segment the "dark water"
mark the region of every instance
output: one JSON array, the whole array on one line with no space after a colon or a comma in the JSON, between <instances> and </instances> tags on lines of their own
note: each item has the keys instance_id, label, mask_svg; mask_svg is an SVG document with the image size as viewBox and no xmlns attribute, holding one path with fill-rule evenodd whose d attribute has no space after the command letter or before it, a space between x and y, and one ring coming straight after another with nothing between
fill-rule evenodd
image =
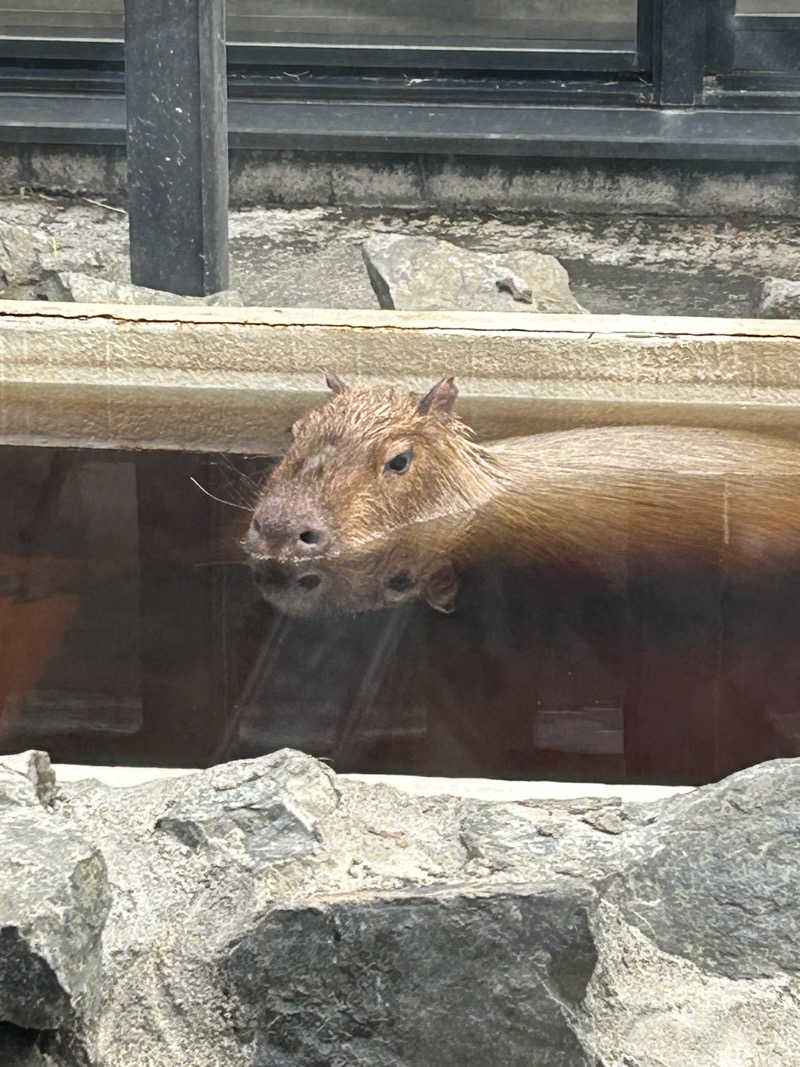
<instances>
[{"instance_id":1,"label":"dark water","mask_svg":"<svg viewBox=\"0 0 800 1067\"><path fill-rule=\"evenodd\" d=\"M192 482L244 507L266 466L262 458L8 447L0 450L0 751L42 747L59 761L197 766L292 745L329 760L338 770L652 782L702 782L768 757L800 754L800 633L798 576L787 570L734 589L715 569L691 569L677 578L639 572L590 586L560 576L490 567L466 580L454 615L439 615L421 602L370 615L329 619L286 619L258 600L239 545L249 514L211 499Z\"/></svg>"}]
</instances>

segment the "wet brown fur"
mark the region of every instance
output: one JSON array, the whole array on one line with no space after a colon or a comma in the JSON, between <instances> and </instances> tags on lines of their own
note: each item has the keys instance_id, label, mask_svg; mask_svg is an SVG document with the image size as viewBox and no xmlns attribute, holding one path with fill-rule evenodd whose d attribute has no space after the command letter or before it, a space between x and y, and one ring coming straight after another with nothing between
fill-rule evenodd
<instances>
[{"instance_id":1,"label":"wet brown fur","mask_svg":"<svg viewBox=\"0 0 800 1067\"><path fill-rule=\"evenodd\" d=\"M284 522L312 513L330 532L330 545L314 564L336 575L336 588L329 593L326 610L362 610L424 594L433 576L444 583L444 594L427 598L443 610L451 610L456 582L446 576L448 566L457 574L488 561L600 572L622 566L674 568L720 564L733 575L794 566L800 557L800 446L790 442L722 430L658 426L610 427L543 434L480 445L472 442L469 431L451 412L452 400L428 413L420 413L419 397L391 387L345 388L297 422L292 446L265 486L254 514ZM397 477L384 471L388 458L409 448L415 455L408 472ZM405 591L387 592L386 583L401 570L412 578ZM248 546L254 557L270 555L251 533ZM280 561L289 567L297 562L287 550Z\"/></svg>"},{"instance_id":2,"label":"wet brown fur","mask_svg":"<svg viewBox=\"0 0 800 1067\"><path fill-rule=\"evenodd\" d=\"M488 497L494 489L496 474L491 456L470 441L468 429L457 418L418 413L419 397L388 387L348 388L299 420L293 428L293 444L268 481L256 505L255 516L268 523L277 513L285 521L311 513L332 533L332 556L363 548L399 525L426 521L472 507L478 496ZM401 476L383 474L386 461L410 448L415 456L409 471ZM280 558L292 562L291 547Z\"/></svg>"}]
</instances>

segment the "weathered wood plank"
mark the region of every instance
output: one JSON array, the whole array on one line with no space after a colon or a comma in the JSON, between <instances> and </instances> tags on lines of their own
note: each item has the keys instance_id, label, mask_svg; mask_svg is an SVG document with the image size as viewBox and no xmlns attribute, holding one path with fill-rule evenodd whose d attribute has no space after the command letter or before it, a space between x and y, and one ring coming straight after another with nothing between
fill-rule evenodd
<instances>
[{"instance_id":1,"label":"weathered wood plank","mask_svg":"<svg viewBox=\"0 0 800 1067\"><path fill-rule=\"evenodd\" d=\"M491 436L580 424L651 422L737 426L800 434L800 321L613 316L558 316L291 309L156 307L6 302L0 305L0 441L11 443L43 442L118 447L153 447L269 453L283 447L291 420L323 396L321 368L328 367L347 380L404 382L419 389L446 372L456 375L463 396L460 409L481 435Z\"/></svg>"}]
</instances>

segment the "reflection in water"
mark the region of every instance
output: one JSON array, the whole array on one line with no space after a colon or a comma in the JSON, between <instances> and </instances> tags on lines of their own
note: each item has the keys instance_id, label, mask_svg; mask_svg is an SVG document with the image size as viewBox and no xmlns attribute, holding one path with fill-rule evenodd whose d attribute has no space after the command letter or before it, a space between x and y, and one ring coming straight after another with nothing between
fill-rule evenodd
<instances>
[{"instance_id":1,"label":"reflection in water","mask_svg":"<svg viewBox=\"0 0 800 1067\"><path fill-rule=\"evenodd\" d=\"M307 495L292 540L315 530L329 539L322 550L279 559L263 584L267 594L304 614L276 610L259 596L240 546L251 513L219 501L252 507L265 461L169 453L120 453L43 448L0 448L0 475L6 504L0 520L0 748L44 747L60 760L195 765L294 745L329 760L339 769L424 773L685 782L708 780L760 759L800 753L800 631L798 595L795 446L788 442L711 433L670 443L627 468L595 437L592 454L557 464L551 437L541 469L557 514L535 512L534 536L525 533L518 486L507 484L474 507L430 514L417 486L415 519L349 545L326 510ZM423 438L399 440L370 470L381 479L386 465L405 452L424 470ZM626 488L613 508L594 470L600 462ZM293 578L314 572L321 581L291 591ZM498 508L519 518L498 535ZM396 489L413 469L384 475ZM664 470L684 472L665 494ZM321 485L320 467L299 465ZM272 514L290 518L288 497ZM210 500L191 479L221 499ZM375 518L360 507L363 524Z\"/></svg>"}]
</instances>

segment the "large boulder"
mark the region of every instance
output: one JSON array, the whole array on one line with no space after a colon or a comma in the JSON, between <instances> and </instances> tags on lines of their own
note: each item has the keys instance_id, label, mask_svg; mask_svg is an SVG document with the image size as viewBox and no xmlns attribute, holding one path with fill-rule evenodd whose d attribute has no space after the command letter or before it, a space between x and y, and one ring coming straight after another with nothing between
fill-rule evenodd
<instances>
[{"instance_id":1,"label":"large boulder","mask_svg":"<svg viewBox=\"0 0 800 1067\"><path fill-rule=\"evenodd\" d=\"M398 893L376 892L332 897L270 912L233 944L225 971L242 1006L239 1026L242 1034L253 1035L253 1063L288 1064L341 1063L360 1067L435 1064L445 1067L481 1067L493 1063L517 1067L594 1067L595 1059L581 1041L571 1014L580 1010L597 958L590 920L597 904L593 893L579 883L565 879L479 890L475 888L436 888Z\"/></svg>"},{"instance_id":2,"label":"large boulder","mask_svg":"<svg viewBox=\"0 0 800 1067\"><path fill-rule=\"evenodd\" d=\"M362 245L362 253L371 282L381 308L403 310L440 310L519 311L559 314L584 312L570 291L568 274L555 257L534 251L522 250L499 254L475 252L432 237L382 233L373 235Z\"/></svg>"},{"instance_id":3,"label":"large boulder","mask_svg":"<svg viewBox=\"0 0 800 1067\"><path fill-rule=\"evenodd\" d=\"M0 1049L29 1048L30 1062L36 1063L38 1032L60 1033L62 1042L78 1047L99 1003L102 950L100 938L111 901L104 860L97 847L84 840L64 818L44 808L42 798L49 798L49 768L43 754L26 754L20 759L0 759ZM14 1064L14 1058L8 1050L2 1063Z\"/></svg>"},{"instance_id":4,"label":"large boulder","mask_svg":"<svg viewBox=\"0 0 800 1067\"><path fill-rule=\"evenodd\" d=\"M800 894L797 887L800 868L800 760L775 760L673 800L653 825L623 838L620 860L621 888L615 895L627 920L667 953L688 958L704 970L737 980L800 973Z\"/></svg>"}]
</instances>

